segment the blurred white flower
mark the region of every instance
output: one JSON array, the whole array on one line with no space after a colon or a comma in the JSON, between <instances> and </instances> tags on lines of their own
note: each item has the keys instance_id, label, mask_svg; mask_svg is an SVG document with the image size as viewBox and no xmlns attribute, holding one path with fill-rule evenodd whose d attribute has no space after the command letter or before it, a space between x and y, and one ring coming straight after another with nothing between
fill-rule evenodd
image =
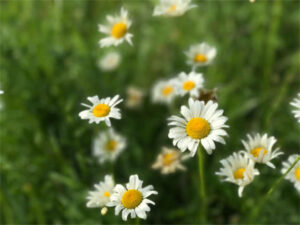
<instances>
[{"instance_id":1,"label":"blurred white flower","mask_svg":"<svg viewBox=\"0 0 300 225\"><path fill-rule=\"evenodd\" d=\"M294 167L292 169L285 177L285 179L289 180L290 182L294 183L294 185L298 192L300 192L300 161L298 161ZM289 156L288 160L282 163L283 167L281 171L283 175L296 160L300 155L298 154L294 154Z\"/></svg>"},{"instance_id":2,"label":"blurred white flower","mask_svg":"<svg viewBox=\"0 0 300 225\"><path fill-rule=\"evenodd\" d=\"M227 117L223 116L223 110L217 110L218 104L211 101L205 104L203 101L193 100L191 97L188 102L189 106L181 106L181 113L184 117L172 116L169 119L169 125L174 127L170 128L168 136L173 140L173 145L176 146L183 152L187 149L191 151L191 155L194 156L197 150L199 144L201 143L204 148L208 154L212 154L213 151L216 147L214 142L219 142L225 145L225 142L222 136L226 136L229 134L223 129L229 127L224 123L227 121Z\"/></svg>"},{"instance_id":3,"label":"blurred white flower","mask_svg":"<svg viewBox=\"0 0 300 225\"><path fill-rule=\"evenodd\" d=\"M2 90L0 90L0 94L3 94L5 92Z\"/></svg>"},{"instance_id":4,"label":"blurred white flower","mask_svg":"<svg viewBox=\"0 0 300 225\"><path fill-rule=\"evenodd\" d=\"M129 214L131 215L131 218L135 218L136 216L143 219L147 218L146 212L150 211L149 203L155 205L155 203L147 198L153 194L159 194L154 190L152 185L147 186L143 188L142 185L143 181L139 180L138 175L131 175L129 179L129 183L126 184L126 189L123 185L117 184L114 189L114 192L111 197L111 201L106 205L111 207L115 207L115 214L118 215L122 210L122 218L125 222Z\"/></svg>"},{"instance_id":5,"label":"blurred white flower","mask_svg":"<svg viewBox=\"0 0 300 225\"><path fill-rule=\"evenodd\" d=\"M185 52L186 55L188 59L187 58L187 63L195 68L199 66L205 66L211 64L217 53L217 52L216 48L211 46L206 43L202 43L190 46L189 50Z\"/></svg>"},{"instance_id":6,"label":"blurred white flower","mask_svg":"<svg viewBox=\"0 0 300 225\"><path fill-rule=\"evenodd\" d=\"M252 182L255 176L255 175L259 175L259 171L253 167L255 164L253 160L248 157L244 152L236 153L235 152L230 156L220 161L223 167L221 168L219 172L216 172L216 175L224 177L223 181L234 183L238 185L239 186L238 193L239 197L242 197L242 193L245 186Z\"/></svg>"},{"instance_id":7,"label":"blurred white flower","mask_svg":"<svg viewBox=\"0 0 300 225\"><path fill-rule=\"evenodd\" d=\"M83 111L79 113L79 116L83 119L88 119L90 124L91 123L95 122L97 124L104 120L107 126L111 126L110 118L121 119L121 116L120 109L115 107L118 104L123 101L123 99L119 99L119 95L115 95L112 99L109 97L101 99L97 96L90 97L86 98L92 103L92 105L88 105L83 103L81 104L89 109Z\"/></svg>"},{"instance_id":8,"label":"blurred white flower","mask_svg":"<svg viewBox=\"0 0 300 225\"><path fill-rule=\"evenodd\" d=\"M162 151L157 157L156 160L152 166L153 169L160 169L162 174L168 174L176 172L176 170L183 170L187 169L182 165L182 162L191 157L189 156L191 155L183 154L179 151L178 150L173 148L168 148L164 147L163 146Z\"/></svg>"},{"instance_id":9,"label":"blurred white flower","mask_svg":"<svg viewBox=\"0 0 300 225\"><path fill-rule=\"evenodd\" d=\"M184 14L187 11L195 7L197 7L197 5L193 5L191 4L191 0L160 0L160 1L159 5L155 6L153 14L153 16L161 16L161 15L173 17L180 16Z\"/></svg>"},{"instance_id":10,"label":"blurred white flower","mask_svg":"<svg viewBox=\"0 0 300 225\"><path fill-rule=\"evenodd\" d=\"M203 87L204 79L201 73L197 73L193 71L188 74L184 73L186 72L181 72L178 76L177 82L179 93L182 97L183 96L186 94L190 94L190 96L195 97L199 97L200 91L201 88Z\"/></svg>"},{"instance_id":11,"label":"blurred white flower","mask_svg":"<svg viewBox=\"0 0 300 225\"><path fill-rule=\"evenodd\" d=\"M126 101L125 103L128 108L136 108L140 106L142 102L144 95L144 91L136 87L131 86L133 87L127 87L127 96Z\"/></svg>"},{"instance_id":12,"label":"blurred white flower","mask_svg":"<svg viewBox=\"0 0 300 225\"><path fill-rule=\"evenodd\" d=\"M298 97L294 98L292 102L290 104L296 108L296 109L291 112L294 114L294 115L298 122L299 124L300 122L300 93L298 93Z\"/></svg>"},{"instance_id":13,"label":"blurred white flower","mask_svg":"<svg viewBox=\"0 0 300 225\"><path fill-rule=\"evenodd\" d=\"M111 71L115 69L120 65L121 57L119 53L117 52L109 52L101 58L98 64L101 70L106 71Z\"/></svg>"},{"instance_id":14,"label":"blurred white flower","mask_svg":"<svg viewBox=\"0 0 300 225\"><path fill-rule=\"evenodd\" d=\"M158 103L163 103L170 104L172 101L176 96L178 94L177 83L176 79L169 79L171 80L158 81L154 86L152 90L152 98L153 102Z\"/></svg>"},{"instance_id":15,"label":"blurred white flower","mask_svg":"<svg viewBox=\"0 0 300 225\"><path fill-rule=\"evenodd\" d=\"M112 45L116 46L122 43L126 40L131 46L132 44L131 38L134 36L132 34L128 32L129 29L132 23L128 18L128 11L121 7L121 11L119 16L115 16L107 15L106 19L108 21L107 25L98 25L99 29L99 31L108 35L108 37L104 38L99 41L100 46L103 47L107 47Z\"/></svg>"},{"instance_id":16,"label":"blurred white flower","mask_svg":"<svg viewBox=\"0 0 300 225\"><path fill-rule=\"evenodd\" d=\"M111 128L110 128L106 131L100 131L96 137L94 138L93 145L93 155L98 159L101 164L105 162L106 161L114 161L119 155L126 147L126 139L122 136L117 133Z\"/></svg>"},{"instance_id":17,"label":"blurred white flower","mask_svg":"<svg viewBox=\"0 0 300 225\"><path fill-rule=\"evenodd\" d=\"M275 168L274 164L270 162L272 161L271 160L282 154L283 154L283 152L279 152L279 147L274 150L272 149L277 140L273 136L269 137L268 138L267 134L261 135L257 133L256 135L252 137L249 133L247 136L249 141L242 140L242 142L244 146L246 151L245 151L249 158L250 158L256 162L265 164L271 167L271 168Z\"/></svg>"}]
</instances>

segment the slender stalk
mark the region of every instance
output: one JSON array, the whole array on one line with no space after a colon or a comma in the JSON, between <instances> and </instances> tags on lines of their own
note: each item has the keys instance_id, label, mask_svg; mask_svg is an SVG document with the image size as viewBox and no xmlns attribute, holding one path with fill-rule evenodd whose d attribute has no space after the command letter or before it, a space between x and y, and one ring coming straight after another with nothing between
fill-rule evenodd
<instances>
[{"instance_id":1,"label":"slender stalk","mask_svg":"<svg viewBox=\"0 0 300 225\"><path fill-rule=\"evenodd\" d=\"M200 221L203 223L205 223L206 219L205 220L206 212L206 200L205 195L206 197L205 190L205 185L204 168L204 158L203 149L201 144L199 144L198 151L197 150L198 158L199 173L200 179L200 195L202 203L202 205L200 213Z\"/></svg>"},{"instance_id":2,"label":"slender stalk","mask_svg":"<svg viewBox=\"0 0 300 225\"><path fill-rule=\"evenodd\" d=\"M290 172L300 159L300 156L298 156L296 160L294 162L285 173L278 178L273 184L268 191L263 197L259 203L258 203L257 207L254 207L250 215L250 223L254 223L253 222L256 218L262 207L268 198L286 175Z\"/></svg>"},{"instance_id":3,"label":"slender stalk","mask_svg":"<svg viewBox=\"0 0 300 225\"><path fill-rule=\"evenodd\" d=\"M140 225L140 218L138 217L136 217L136 225Z\"/></svg>"}]
</instances>

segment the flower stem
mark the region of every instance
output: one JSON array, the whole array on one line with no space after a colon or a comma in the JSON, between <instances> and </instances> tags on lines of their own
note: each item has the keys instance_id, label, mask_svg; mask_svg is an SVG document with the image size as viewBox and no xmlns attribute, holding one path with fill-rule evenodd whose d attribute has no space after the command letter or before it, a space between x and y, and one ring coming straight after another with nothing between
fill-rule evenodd
<instances>
[{"instance_id":1,"label":"flower stem","mask_svg":"<svg viewBox=\"0 0 300 225\"><path fill-rule=\"evenodd\" d=\"M140 221L139 217L136 217L136 225L140 225Z\"/></svg>"},{"instance_id":2,"label":"flower stem","mask_svg":"<svg viewBox=\"0 0 300 225\"><path fill-rule=\"evenodd\" d=\"M199 147L197 151L198 157L199 174L200 178L200 196L202 201L202 205L200 215L200 221L203 223L205 223L206 209L205 189L205 185L204 170L204 158L203 149L201 144L199 144Z\"/></svg>"},{"instance_id":3,"label":"flower stem","mask_svg":"<svg viewBox=\"0 0 300 225\"><path fill-rule=\"evenodd\" d=\"M254 207L250 215L250 223L254 223L253 222L256 218L262 207L268 198L275 189L286 175L290 172L300 159L300 156L298 156L296 160L294 162L284 174L283 174L276 180L275 181L268 191L263 197L259 203L258 203L257 207Z\"/></svg>"}]
</instances>

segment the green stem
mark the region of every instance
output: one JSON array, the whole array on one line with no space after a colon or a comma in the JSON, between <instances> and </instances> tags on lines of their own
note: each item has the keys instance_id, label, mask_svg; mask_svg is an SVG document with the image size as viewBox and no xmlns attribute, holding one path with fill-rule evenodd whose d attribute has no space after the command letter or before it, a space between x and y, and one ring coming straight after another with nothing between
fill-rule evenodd
<instances>
[{"instance_id":1,"label":"green stem","mask_svg":"<svg viewBox=\"0 0 300 225\"><path fill-rule=\"evenodd\" d=\"M285 176L290 172L300 159L300 156L298 156L296 160L294 162L284 174L282 175L276 180L268 191L263 197L259 203L258 203L257 207L254 207L250 215L250 223L254 223L253 222L256 218L262 207L268 198L275 189L280 183Z\"/></svg>"},{"instance_id":2,"label":"green stem","mask_svg":"<svg viewBox=\"0 0 300 225\"><path fill-rule=\"evenodd\" d=\"M136 217L136 225L140 225L140 218L138 217Z\"/></svg>"},{"instance_id":3,"label":"green stem","mask_svg":"<svg viewBox=\"0 0 300 225\"><path fill-rule=\"evenodd\" d=\"M200 178L200 196L202 201L202 205L200 215L200 221L203 223L205 223L206 209L206 202L205 195L206 197L205 190L205 185L204 168L204 158L203 149L201 144L199 144L199 147L197 151L198 157L199 174Z\"/></svg>"}]
</instances>

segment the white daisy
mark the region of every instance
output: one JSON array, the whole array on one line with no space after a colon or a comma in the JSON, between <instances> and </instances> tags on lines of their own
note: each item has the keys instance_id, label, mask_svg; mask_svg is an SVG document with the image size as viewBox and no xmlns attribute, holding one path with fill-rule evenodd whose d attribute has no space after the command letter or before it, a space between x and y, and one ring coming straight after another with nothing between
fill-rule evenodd
<instances>
[{"instance_id":1,"label":"white daisy","mask_svg":"<svg viewBox=\"0 0 300 225\"><path fill-rule=\"evenodd\" d=\"M115 95L112 99L109 97L101 99L98 98L98 96L89 97L87 98L92 104L93 105L89 105L83 103L81 104L89 109L83 111L79 113L79 116L83 119L88 119L90 124L91 123L95 122L97 124L104 120L107 126L111 126L110 118L121 119L121 116L120 109L115 107L118 104L123 101L123 99L119 99L119 95Z\"/></svg>"},{"instance_id":2,"label":"white daisy","mask_svg":"<svg viewBox=\"0 0 300 225\"><path fill-rule=\"evenodd\" d=\"M108 37L104 38L99 41L100 46L103 47L107 47L112 45L116 46L120 44L124 41L126 40L128 43L132 45L132 43L131 39L133 36L132 34L128 32L129 29L132 23L130 19L129 21L128 15L128 11L123 8L121 8L121 12L119 16L111 16L109 15L105 18L107 18L108 24L106 25L99 25L99 31L108 35Z\"/></svg>"},{"instance_id":3,"label":"white daisy","mask_svg":"<svg viewBox=\"0 0 300 225\"><path fill-rule=\"evenodd\" d=\"M101 164L105 162L106 161L114 161L119 155L126 147L127 143L125 138L117 133L111 128L110 128L106 131L101 131L94 140L93 143L93 155L98 159Z\"/></svg>"},{"instance_id":4,"label":"white daisy","mask_svg":"<svg viewBox=\"0 0 300 225\"><path fill-rule=\"evenodd\" d=\"M98 183L100 184L95 184L94 186L96 190L92 191L90 191L87 197L87 199L88 201L86 206L89 208L103 207L110 201L110 197L113 192L113 189L115 185L113 178L111 175L106 175L104 179L105 180Z\"/></svg>"},{"instance_id":5,"label":"white daisy","mask_svg":"<svg viewBox=\"0 0 300 225\"><path fill-rule=\"evenodd\" d=\"M154 9L153 16L161 16L161 15L173 17L180 16L184 14L187 11L195 7L197 7L197 5L193 5L191 4L191 0L160 0L160 3Z\"/></svg>"},{"instance_id":6,"label":"white daisy","mask_svg":"<svg viewBox=\"0 0 300 225\"><path fill-rule=\"evenodd\" d=\"M190 156L186 154L183 154L179 151L173 148L169 148L163 147L162 149L162 153L159 154L155 162L152 166L153 169L161 169L161 173L163 174L167 174L176 172L176 170L185 170L186 168L182 165L182 161L186 160L186 159L190 158Z\"/></svg>"},{"instance_id":7,"label":"white daisy","mask_svg":"<svg viewBox=\"0 0 300 225\"><path fill-rule=\"evenodd\" d=\"M5 92L2 90L0 90L0 94L3 94Z\"/></svg>"},{"instance_id":8,"label":"white daisy","mask_svg":"<svg viewBox=\"0 0 300 225\"><path fill-rule=\"evenodd\" d=\"M178 93L177 87L177 83L176 79L169 79L171 80L163 81L158 81L154 86L152 90L152 98L153 102L163 103L170 104L174 99Z\"/></svg>"},{"instance_id":9,"label":"white daisy","mask_svg":"<svg viewBox=\"0 0 300 225\"><path fill-rule=\"evenodd\" d=\"M101 70L106 71L111 71L115 69L119 66L121 59L121 57L119 53L117 52L109 52L100 60L98 66L99 66Z\"/></svg>"},{"instance_id":10,"label":"white daisy","mask_svg":"<svg viewBox=\"0 0 300 225\"><path fill-rule=\"evenodd\" d=\"M203 101L193 100L191 97L188 102L189 106L181 106L181 113L184 117L172 116L169 119L169 125L174 127L170 129L168 134L169 138L173 139L173 145L178 147L181 151L185 151L187 149L191 151L191 155L194 156L200 143L204 147L208 154L212 154L213 151L216 147L214 142L219 142L225 145L225 142L222 136L226 136L229 134L223 129L229 127L224 123L227 121L227 117L223 116L223 110L217 110L218 104L211 101L205 104Z\"/></svg>"},{"instance_id":11,"label":"white daisy","mask_svg":"<svg viewBox=\"0 0 300 225\"><path fill-rule=\"evenodd\" d=\"M272 150L272 149L277 140L273 136L269 137L265 134L261 136L260 134L256 134L256 135L252 137L249 133L247 136L248 137L248 141L241 140L245 148L246 152L251 159L258 163L262 163L267 165L271 167L271 168L275 168L274 164L270 162L273 159L282 154L283 154L283 152L279 152L279 147L274 150Z\"/></svg>"},{"instance_id":12,"label":"white daisy","mask_svg":"<svg viewBox=\"0 0 300 225\"><path fill-rule=\"evenodd\" d=\"M201 73L197 73L193 71L188 74L184 73L186 72L181 72L178 76L178 82L177 82L179 93L182 97L183 96L186 94L190 94L190 96L197 97L199 96L200 90L203 86L204 81L203 77Z\"/></svg>"},{"instance_id":13,"label":"white daisy","mask_svg":"<svg viewBox=\"0 0 300 225\"><path fill-rule=\"evenodd\" d=\"M284 178L294 183L295 188L300 192L300 161L298 161L294 167L292 169ZM287 161L283 162L283 167L281 171L284 174L289 168L297 159L300 155L298 154L292 154L294 155L290 155Z\"/></svg>"},{"instance_id":14,"label":"white daisy","mask_svg":"<svg viewBox=\"0 0 300 225\"><path fill-rule=\"evenodd\" d=\"M254 168L255 162L251 159L245 154L243 152L237 153L234 152L231 156L220 161L223 167L221 168L219 172L216 172L216 176L217 175L224 177L224 181L234 183L238 185L239 187L238 192L239 198L240 196L241 198L244 187L253 181L255 175L259 175L259 171Z\"/></svg>"},{"instance_id":15,"label":"white daisy","mask_svg":"<svg viewBox=\"0 0 300 225\"><path fill-rule=\"evenodd\" d=\"M216 48L211 46L204 42L199 44L190 46L189 50L186 52L185 53L188 59L186 63L194 67L195 68L199 66L205 66L211 64L217 53L217 52Z\"/></svg>"},{"instance_id":16,"label":"white daisy","mask_svg":"<svg viewBox=\"0 0 300 225\"><path fill-rule=\"evenodd\" d=\"M128 108L136 108L140 106L142 102L144 95L144 91L136 87L128 87L127 90L127 94L126 103L125 103Z\"/></svg>"},{"instance_id":17,"label":"white daisy","mask_svg":"<svg viewBox=\"0 0 300 225\"><path fill-rule=\"evenodd\" d=\"M151 185L142 188L143 181L139 180L138 175L131 175L129 179L129 183L126 184L126 189L123 185L117 184L114 189L114 192L111 197L110 202L106 205L115 207L115 215L118 215L122 210L122 218L125 222L130 213L132 219L133 218L138 217L144 219L147 217L146 212L150 211L149 203L155 205L155 203L147 198L148 197L153 194L158 194L157 191L153 190L153 186Z\"/></svg>"},{"instance_id":18,"label":"white daisy","mask_svg":"<svg viewBox=\"0 0 300 225\"><path fill-rule=\"evenodd\" d=\"M292 102L290 104L296 108L296 109L292 111L292 112L297 120L298 120L298 123L300 123L300 93L298 93L298 97L294 98Z\"/></svg>"}]
</instances>

